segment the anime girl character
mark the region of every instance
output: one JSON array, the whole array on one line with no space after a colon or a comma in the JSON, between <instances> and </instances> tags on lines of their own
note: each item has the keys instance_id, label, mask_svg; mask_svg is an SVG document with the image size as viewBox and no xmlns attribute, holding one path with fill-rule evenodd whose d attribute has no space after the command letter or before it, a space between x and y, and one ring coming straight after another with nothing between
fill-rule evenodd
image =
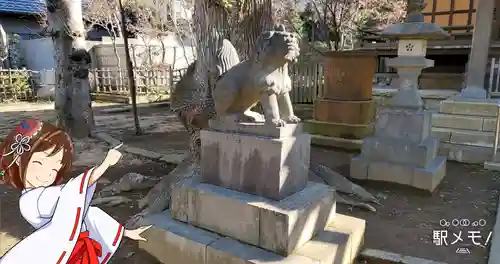
<instances>
[{"instance_id":1,"label":"anime girl character","mask_svg":"<svg viewBox=\"0 0 500 264\"><path fill-rule=\"evenodd\" d=\"M95 264L106 263L116 251L124 236L134 240L145 240L140 234L150 227L143 227L133 230L128 230L99 208L89 205L95 190L97 181L105 172L108 168L116 164L121 157L121 153L115 149L111 149L102 163L95 167L88 169L77 177L69 179L67 183L61 184L64 178L72 168L73 146L70 137L63 131L51 124L34 119L21 121L18 127L7 136L0 148L0 164L2 168L0 172L3 181L22 191L19 201L20 210L23 218L37 230L18 243L0 258L0 264L21 264L36 263L47 264L51 263L64 264Z\"/></svg>"}]
</instances>

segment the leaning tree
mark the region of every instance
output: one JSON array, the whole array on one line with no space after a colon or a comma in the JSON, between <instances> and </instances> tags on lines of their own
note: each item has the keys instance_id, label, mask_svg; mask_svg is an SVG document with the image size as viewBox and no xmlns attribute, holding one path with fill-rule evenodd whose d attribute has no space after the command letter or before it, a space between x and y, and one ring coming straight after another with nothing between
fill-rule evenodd
<instances>
[{"instance_id":1,"label":"leaning tree","mask_svg":"<svg viewBox=\"0 0 500 264\"><path fill-rule=\"evenodd\" d=\"M46 0L47 10L47 26L45 32L53 38L56 64L55 73L56 86L55 89L55 108L57 115L57 125L76 138L81 138L89 136L94 125L94 120L91 106L90 85L88 78L91 58L86 49L85 40L85 33L82 15L82 4L81 0Z\"/></svg>"}]
</instances>

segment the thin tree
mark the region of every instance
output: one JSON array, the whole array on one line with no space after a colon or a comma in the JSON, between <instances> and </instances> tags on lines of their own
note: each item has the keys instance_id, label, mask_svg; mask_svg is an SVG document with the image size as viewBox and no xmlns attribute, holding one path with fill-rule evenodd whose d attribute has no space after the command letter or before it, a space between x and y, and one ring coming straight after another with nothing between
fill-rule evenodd
<instances>
[{"instance_id":1,"label":"thin tree","mask_svg":"<svg viewBox=\"0 0 500 264\"><path fill-rule=\"evenodd\" d=\"M119 78L122 79L121 63L121 59L118 50L116 41L118 37L122 37L121 22L119 15L119 11L115 0L90 0L84 7L83 18L90 24L88 28L89 31L93 29L96 26L105 29L111 38L112 44L118 70Z\"/></svg>"},{"instance_id":2,"label":"thin tree","mask_svg":"<svg viewBox=\"0 0 500 264\"><path fill-rule=\"evenodd\" d=\"M57 125L66 131L73 137L78 138L89 137L94 126L94 119L91 104L90 84L88 78L91 58L86 49L85 40L85 33L82 15L82 4L81 0L46 0L47 12L47 27L44 31L52 37L54 42L56 66L55 73L56 82L55 101L55 108L57 116Z\"/></svg>"},{"instance_id":3,"label":"thin tree","mask_svg":"<svg viewBox=\"0 0 500 264\"><path fill-rule=\"evenodd\" d=\"M119 11L121 20L121 24L122 34L124 39L125 55L125 59L127 71L128 82L128 86L132 102L132 109L134 118L135 134L137 135L141 135L142 131L140 126L137 108L136 87L135 77L134 72L132 60L130 52L128 39L129 37L128 31L126 27L126 16L125 9L123 5L122 0L118 0Z\"/></svg>"},{"instance_id":4,"label":"thin tree","mask_svg":"<svg viewBox=\"0 0 500 264\"><path fill-rule=\"evenodd\" d=\"M319 0L309 2L308 6L310 10L308 10L309 19L316 21L319 28L319 33L321 41L325 42L329 50L342 50L348 48L352 48L355 42L363 31L369 28L375 29L384 27L389 24L398 22L403 19L405 14L406 0Z\"/></svg>"}]
</instances>

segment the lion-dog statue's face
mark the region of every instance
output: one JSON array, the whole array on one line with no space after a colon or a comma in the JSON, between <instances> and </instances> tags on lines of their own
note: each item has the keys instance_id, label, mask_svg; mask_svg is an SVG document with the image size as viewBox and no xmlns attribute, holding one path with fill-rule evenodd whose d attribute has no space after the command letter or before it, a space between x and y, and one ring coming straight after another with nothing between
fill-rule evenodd
<instances>
[{"instance_id":1,"label":"lion-dog statue's face","mask_svg":"<svg viewBox=\"0 0 500 264\"><path fill-rule=\"evenodd\" d=\"M277 26L274 31L267 31L262 33L258 42L259 47L259 57L265 56L267 59L278 60L285 62L296 62L298 56L300 51L298 39L296 34L292 32L287 32L283 26Z\"/></svg>"}]
</instances>

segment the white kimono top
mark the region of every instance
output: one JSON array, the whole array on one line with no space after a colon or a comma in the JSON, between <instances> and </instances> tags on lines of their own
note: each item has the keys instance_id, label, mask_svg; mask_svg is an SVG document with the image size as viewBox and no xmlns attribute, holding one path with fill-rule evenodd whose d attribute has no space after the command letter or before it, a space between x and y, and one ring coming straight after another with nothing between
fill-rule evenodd
<instances>
[{"instance_id":1,"label":"white kimono top","mask_svg":"<svg viewBox=\"0 0 500 264\"><path fill-rule=\"evenodd\" d=\"M102 210L96 207L90 206L91 199L95 191L96 185L88 186L93 168L78 176L71 179L67 184L48 187L42 187L24 190L21 195L19 203L22 216L37 230L18 243L0 258L0 264L40 263L45 264L66 264L74 248L80 232L88 231L90 238L100 243L103 252L99 258L99 263L105 264L116 251L123 237L124 227Z\"/></svg>"}]
</instances>

